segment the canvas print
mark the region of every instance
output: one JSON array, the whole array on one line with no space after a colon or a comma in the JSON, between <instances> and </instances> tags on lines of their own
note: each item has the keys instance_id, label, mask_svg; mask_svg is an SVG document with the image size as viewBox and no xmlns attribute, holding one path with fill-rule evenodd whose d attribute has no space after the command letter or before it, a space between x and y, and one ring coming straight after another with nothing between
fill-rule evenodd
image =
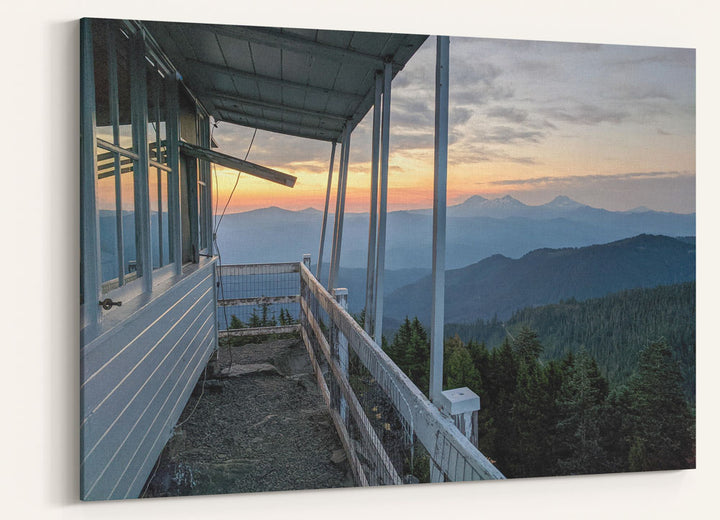
<instances>
[{"instance_id":1,"label":"canvas print","mask_svg":"<svg viewBox=\"0 0 720 520\"><path fill-rule=\"evenodd\" d=\"M80 20L81 357L81 499L90 500L432 483L695 468L695 53L692 49L106 19Z\"/></svg>"}]
</instances>

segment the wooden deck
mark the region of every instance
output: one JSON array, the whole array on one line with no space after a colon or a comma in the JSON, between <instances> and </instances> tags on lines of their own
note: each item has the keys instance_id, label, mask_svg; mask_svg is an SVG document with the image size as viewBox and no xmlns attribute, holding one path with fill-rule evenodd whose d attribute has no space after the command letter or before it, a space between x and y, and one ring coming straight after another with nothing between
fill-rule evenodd
<instances>
[{"instance_id":1,"label":"wooden deck","mask_svg":"<svg viewBox=\"0 0 720 520\"><path fill-rule=\"evenodd\" d=\"M147 497L289 490L344 487L353 485L343 449L316 383L302 342L297 335L291 338L259 343L250 343L234 348L220 347L217 365L209 367L204 387L201 380L181 416L174 434L162 454L143 495Z\"/></svg>"}]
</instances>

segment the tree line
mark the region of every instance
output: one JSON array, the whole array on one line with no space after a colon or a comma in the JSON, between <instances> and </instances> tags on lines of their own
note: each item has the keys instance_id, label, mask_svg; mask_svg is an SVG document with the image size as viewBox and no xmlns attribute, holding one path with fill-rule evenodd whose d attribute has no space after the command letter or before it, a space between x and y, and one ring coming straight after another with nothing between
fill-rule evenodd
<instances>
[{"instance_id":1,"label":"tree line","mask_svg":"<svg viewBox=\"0 0 720 520\"><path fill-rule=\"evenodd\" d=\"M468 387L480 396L478 448L508 477L524 477L690 468L695 467L695 426L694 411L683 392L683 379L678 363L665 340L651 341L639 353L635 368L624 383L611 385L601 372L595 359L587 349L569 352L559 359L544 360L545 349L536 332L526 326L512 337L506 336L498 348L488 349L484 342L462 340L457 336L445 340L444 351L444 388ZM390 343L385 342L383 349L427 396L429 388L429 341L427 332L417 318L406 319Z\"/></svg>"},{"instance_id":2,"label":"tree line","mask_svg":"<svg viewBox=\"0 0 720 520\"><path fill-rule=\"evenodd\" d=\"M518 310L506 323L496 319L478 320L469 324L447 324L445 328L446 336L458 335L465 343L471 340L483 342L490 348L498 348L508 334L516 334L524 327L528 327L537 333L544 346L542 360L561 359L569 353L584 348L596 361L602 372L612 385L626 383L638 364L640 351L650 342L662 336L671 347L674 359L678 361L683 378L683 388L686 398L695 401L695 281L647 289L633 289L583 301L571 299L554 304Z\"/></svg>"},{"instance_id":3,"label":"tree line","mask_svg":"<svg viewBox=\"0 0 720 520\"><path fill-rule=\"evenodd\" d=\"M271 303L264 303L254 307L248 321L244 322L235 315L231 315L229 329L237 329L248 328L281 326L286 325L291 325L297 323L288 310L281 308L279 315L276 316L275 311L270 310Z\"/></svg>"}]
</instances>

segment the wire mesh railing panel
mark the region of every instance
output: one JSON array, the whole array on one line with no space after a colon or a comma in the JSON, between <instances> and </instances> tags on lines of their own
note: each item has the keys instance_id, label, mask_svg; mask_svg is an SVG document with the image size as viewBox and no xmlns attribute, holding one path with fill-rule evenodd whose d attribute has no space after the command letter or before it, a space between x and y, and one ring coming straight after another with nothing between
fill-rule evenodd
<instances>
[{"instance_id":1,"label":"wire mesh railing panel","mask_svg":"<svg viewBox=\"0 0 720 520\"><path fill-rule=\"evenodd\" d=\"M330 345L343 343L334 339L334 334L343 337L349 351L346 378L354 399L369 421L372 432L366 436L374 438L382 447L382 461L393 468L395 482L399 479L409 480L421 472L414 467L422 464L422 454L427 453L431 481L501 479L505 477L460 432L450 418L443 416L358 324L332 297L305 266L301 266L303 321L311 309L322 308L327 315ZM383 465L368 468L368 482L379 480ZM354 426L362 430L362 421ZM425 450L417 450L418 444L423 446ZM323 338L329 339L324 333L319 333ZM364 449L366 445L361 442L360 447Z\"/></svg>"},{"instance_id":2,"label":"wire mesh railing panel","mask_svg":"<svg viewBox=\"0 0 720 520\"><path fill-rule=\"evenodd\" d=\"M337 301L315 278L304 263L297 263L221 266L218 271L218 327L227 334L262 333L269 327L277 329L286 325L300 331L314 369L319 387L342 442L357 483L361 485L383 485L413 482L502 479L503 475L462 435L450 418L443 416L346 311L347 292L336 290Z\"/></svg>"},{"instance_id":3,"label":"wire mesh railing panel","mask_svg":"<svg viewBox=\"0 0 720 520\"><path fill-rule=\"evenodd\" d=\"M299 297L300 285L298 273L298 262L293 263L234 265L222 266L218 268L218 325L220 330L282 326L296 324L299 319Z\"/></svg>"},{"instance_id":4,"label":"wire mesh railing panel","mask_svg":"<svg viewBox=\"0 0 720 520\"><path fill-rule=\"evenodd\" d=\"M372 421L369 415L370 407L360 401L350 381L350 361L347 355L347 345L332 322L327 320L328 316L318 304L317 299L303 285L301 302L302 312L301 325L304 337L309 344L308 348L311 358L324 359L324 364L317 367L323 374L323 379L329 390L329 405L340 426L341 434L357 481L362 485L374 485L401 484L401 479L391 459L388 455L381 436L386 433Z\"/></svg>"}]
</instances>

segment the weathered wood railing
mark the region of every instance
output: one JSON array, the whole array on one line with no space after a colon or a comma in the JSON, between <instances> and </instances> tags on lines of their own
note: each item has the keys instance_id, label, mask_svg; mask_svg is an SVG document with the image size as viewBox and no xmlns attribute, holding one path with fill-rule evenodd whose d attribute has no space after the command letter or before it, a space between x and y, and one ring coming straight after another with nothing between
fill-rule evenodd
<instances>
[{"instance_id":1,"label":"weathered wood railing","mask_svg":"<svg viewBox=\"0 0 720 520\"><path fill-rule=\"evenodd\" d=\"M456 481L498 479L505 478L493 465L457 428L453 418L442 413L391 360L346 310L347 294L346 289L336 289L332 296L309 270L309 256L302 262L291 264L276 264L223 267L236 274L299 273L299 294L277 294L265 299L265 303L299 303L299 323L287 327L300 331L316 375L317 382L342 442L358 485L400 484L409 481L397 459L381 438L383 431L374 427L368 411L353 388L359 377L349 372L350 357L360 365L370 383L380 389L383 399L390 403L409 442L419 441L429 456L432 481ZM219 300L218 305L258 305L260 296ZM226 330L223 334L256 334L280 331L278 326L273 327Z\"/></svg>"}]
</instances>

